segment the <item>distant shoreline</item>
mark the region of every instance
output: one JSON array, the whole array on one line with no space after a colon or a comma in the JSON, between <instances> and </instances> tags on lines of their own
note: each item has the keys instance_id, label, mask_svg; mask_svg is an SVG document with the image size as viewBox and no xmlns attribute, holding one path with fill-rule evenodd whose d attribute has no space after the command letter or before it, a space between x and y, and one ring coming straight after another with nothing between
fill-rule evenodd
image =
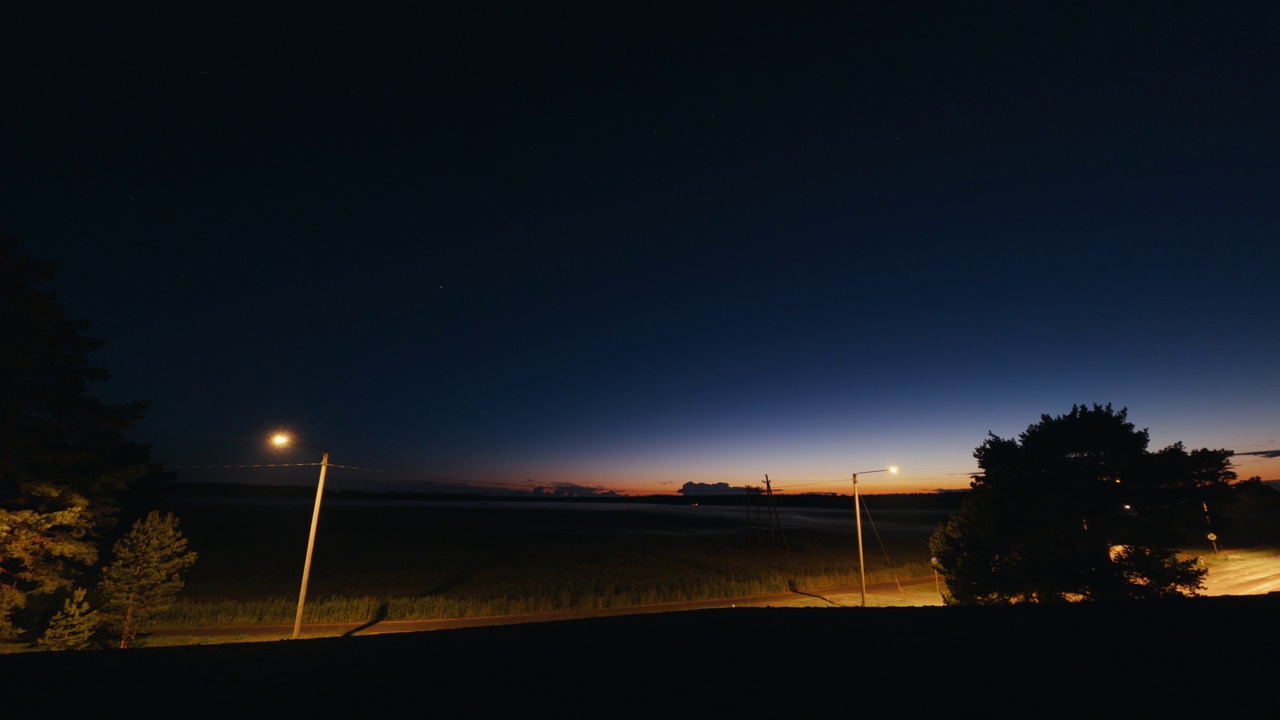
<instances>
[{"instance_id":1,"label":"distant shoreline","mask_svg":"<svg viewBox=\"0 0 1280 720\"><path fill-rule=\"evenodd\" d=\"M512 494L377 492L342 490L326 490L325 498L346 504L367 503L454 503L463 506L487 503L588 504L627 504L743 506L756 501L756 497L745 494L597 496L536 496L528 494ZM235 483L178 482L165 486L161 493L169 501L194 500L210 501L219 500L314 499L314 486L300 485L255 485ZM949 510L956 509L968 490L921 493L898 493L864 494L871 502L889 507ZM773 498L775 504L790 506L848 508L853 499L851 495L824 493L776 493Z\"/></svg>"}]
</instances>

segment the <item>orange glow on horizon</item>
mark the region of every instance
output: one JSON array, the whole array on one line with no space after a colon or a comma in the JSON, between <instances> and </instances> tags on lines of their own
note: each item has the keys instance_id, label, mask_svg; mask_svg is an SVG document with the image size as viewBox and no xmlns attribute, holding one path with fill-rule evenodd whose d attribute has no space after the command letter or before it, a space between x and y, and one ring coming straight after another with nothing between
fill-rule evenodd
<instances>
[{"instance_id":1,"label":"orange glow on horizon","mask_svg":"<svg viewBox=\"0 0 1280 720\"><path fill-rule=\"evenodd\" d=\"M685 494L681 492L689 482L695 488L702 486L707 490L715 489L745 492L746 487L764 487L764 474L747 480L740 476L687 475L673 469L669 474L665 472L603 476L598 475L580 479L571 474L561 475L556 479L537 483L551 491L558 487L577 488L583 491L595 490L601 494L611 493L628 497L652 496L697 497L698 493ZM930 493L969 490L971 478L969 472L963 471L938 475L907 473L899 468L897 474L892 471L860 478L859 492L866 495ZM838 478L824 473L789 476L770 475L770 486L773 493L780 496L796 496L810 494L835 495L852 495L851 478L846 475Z\"/></svg>"}]
</instances>

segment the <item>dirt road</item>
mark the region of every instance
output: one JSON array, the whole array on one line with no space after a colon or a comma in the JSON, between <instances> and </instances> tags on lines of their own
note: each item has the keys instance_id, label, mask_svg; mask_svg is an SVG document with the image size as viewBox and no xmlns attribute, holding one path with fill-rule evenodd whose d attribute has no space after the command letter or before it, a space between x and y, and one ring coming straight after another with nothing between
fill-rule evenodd
<instances>
[{"instance_id":1,"label":"dirt road","mask_svg":"<svg viewBox=\"0 0 1280 720\"><path fill-rule=\"evenodd\" d=\"M1228 554L1212 563L1207 576L1203 594L1212 596L1231 595L1257 595L1280 591L1280 554L1232 556Z\"/></svg>"}]
</instances>

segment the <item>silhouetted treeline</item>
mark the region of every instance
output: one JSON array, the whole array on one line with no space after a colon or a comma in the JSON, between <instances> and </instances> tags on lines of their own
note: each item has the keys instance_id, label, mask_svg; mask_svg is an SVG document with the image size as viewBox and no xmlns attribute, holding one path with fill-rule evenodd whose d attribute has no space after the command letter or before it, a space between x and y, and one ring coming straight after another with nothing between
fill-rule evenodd
<instances>
[{"instance_id":1,"label":"silhouetted treeline","mask_svg":"<svg viewBox=\"0 0 1280 720\"><path fill-rule=\"evenodd\" d=\"M768 497L736 495L678 496L672 495L609 496L605 497L586 496L568 497L512 493L508 495L453 493L377 492L341 490L325 490L327 498L393 502L424 501L482 502L503 501L546 503L604 503L608 504L641 503L673 505L744 506L750 503L768 503ZM303 485L253 485L233 483L180 483L166 487L166 495L177 498L314 498L315 488ZM958 508L966 492L958 492L864 495L863 499L871 509L953 510ZM775 494L772 502L779 507L852 508L852 495L807 494Z\"/></svg>"}]
</instances>

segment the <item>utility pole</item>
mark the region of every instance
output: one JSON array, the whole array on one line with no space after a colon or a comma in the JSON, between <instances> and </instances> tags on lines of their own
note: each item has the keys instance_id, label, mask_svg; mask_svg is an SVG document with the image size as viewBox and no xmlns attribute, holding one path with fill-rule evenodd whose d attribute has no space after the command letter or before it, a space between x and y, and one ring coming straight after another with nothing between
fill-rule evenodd
<instances>
[{"instance_id":1,"label":"utility pole","mask_svg":"<svg viewBox=\"0 0 1280 720\"><path fill-rule=\"evenodd\" d=\"M778 514L776 508L769 478L767 474L765 476L765 491L768 497L770 517L770 531L771 543L774 543L773 528L776 523L778 533L783 545L784 549L789 550Z\"/></svg>"},{"instance_id":2,"label":"utility pole","mask_svg":"<svg viewBox=\"0 0 1280 720\"><path fill-rule=\"evenodd\" d=\"M1211 541L1214 550L1215 556L1218 555L1217 536L1212 530L1212 525L1206 501L1202 501L1202 507L1205 513L1206 523L1209 527L1210 532L1207 534L1207 538Z\"/></svg>"},{"instance_id":3,"label":"utility pole","mask_svg":"<svg viewBox=\"0 0 1280 720\"><path fill-rule=\"evenodd\" d=\"M858 475L885 472L896 474L899 470L897 466L854 473L852 475L854 512L855 512L859 567L862 606L867 607L865 569L861 523L862 505L859 495L858 484L859 486Z\"/></svg>"}]
</instances>

